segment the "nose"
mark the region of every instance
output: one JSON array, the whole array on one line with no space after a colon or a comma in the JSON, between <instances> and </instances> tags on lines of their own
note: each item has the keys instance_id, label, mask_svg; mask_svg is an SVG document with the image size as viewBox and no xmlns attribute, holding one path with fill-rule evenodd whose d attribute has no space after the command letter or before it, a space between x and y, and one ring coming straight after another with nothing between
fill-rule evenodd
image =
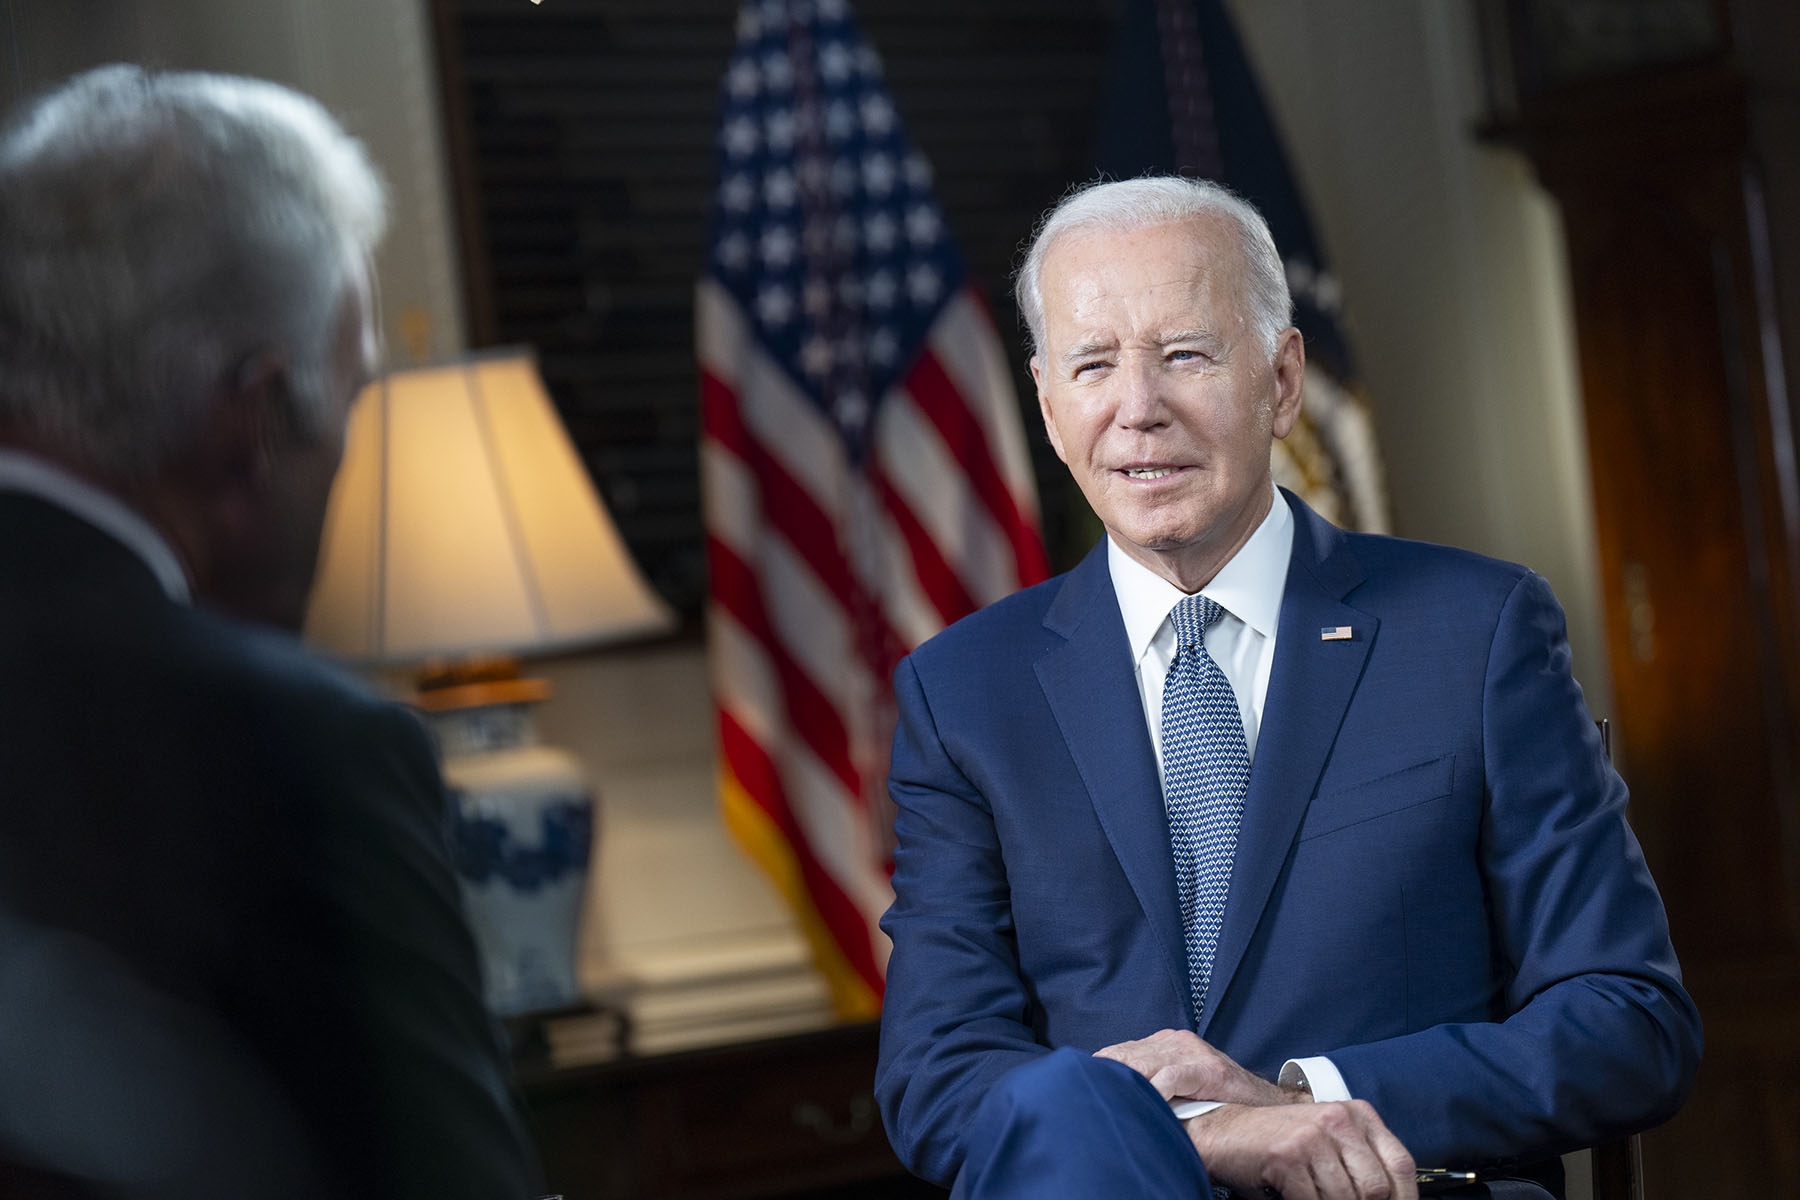
<instances>
[{"instance_id":1,"label":"nose","mask_svg":"<svg viewBox=\"0 0 1800 1200\"><path fill-rule=\"evenodd\" d=\"M1118 390L1116 420L1121 427L1136 430L1152 429L1167 423L1167 409L1162 391L1162 375L1154 356L1132 354L1124 357L1114 375L1114 383Z\"/></svg>"}]
</instances>

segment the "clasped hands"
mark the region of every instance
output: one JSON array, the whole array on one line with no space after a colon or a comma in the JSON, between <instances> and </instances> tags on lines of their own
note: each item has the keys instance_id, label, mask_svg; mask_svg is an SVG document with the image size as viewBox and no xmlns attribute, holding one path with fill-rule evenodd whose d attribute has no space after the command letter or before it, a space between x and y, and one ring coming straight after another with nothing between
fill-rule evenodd
<instances>
[{"instance_id":1,"label":"clasped hands","mask_svg":"<svg viewBox=\"0 0 1800 1200\"><path fill-rule=\"evenodd\" d=\"M1164 1030L1148 1037L1103 1048L1096 1055L1121 1062L1145 1077L1165 1099L1221 1100L1224 1105L1183 1122L1213 1181L1254 1196L1269 1188L1287 1200L1416 1200L1415 1162L1366 1101L1314 1103L1305 1090L1282 1087L1251 1073L1190 1031Z\"/></svg>"}]
</instances>

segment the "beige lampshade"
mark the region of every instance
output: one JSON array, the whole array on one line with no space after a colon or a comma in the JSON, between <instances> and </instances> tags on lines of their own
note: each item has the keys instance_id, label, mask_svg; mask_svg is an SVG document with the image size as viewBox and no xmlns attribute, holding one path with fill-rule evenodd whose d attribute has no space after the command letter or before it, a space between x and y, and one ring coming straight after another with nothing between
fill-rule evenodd
<instances>
[{"instance_id":1,"label":"beige lampshade","mask_svg":"<svg viewBox=\"0 0 1800 1200\"><path fill-rule=\"evenodd\" d=\"M639 574L559 419L528 351L511 350L475 356L454 364L397 371L368 386L353 409L344 460L332 494L305 634L312 642L353 661L398 663L485 653L537 654L645 635L673 628L675 615Z\"/></svg>"}]
</instances>

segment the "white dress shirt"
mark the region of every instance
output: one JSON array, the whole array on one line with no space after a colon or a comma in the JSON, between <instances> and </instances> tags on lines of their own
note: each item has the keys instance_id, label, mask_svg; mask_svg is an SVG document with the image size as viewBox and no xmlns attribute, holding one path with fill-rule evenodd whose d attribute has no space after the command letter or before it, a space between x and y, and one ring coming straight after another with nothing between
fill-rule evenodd
<instances>
[{"instance_id":1,"label":"white dress shirt","mask_svg":"<svg viewBox=\"0 0 1800 1200\"><path fill-rule=\"evenodd\" d=\"M1248 753L1254 762L1274 656L1294 532L1294 520L1286 499L1275 489L1270 511L1245 544L1200 591L1225 610L1204 635L1207 653L1220 668L1232 688L1244 724ZM1164 766L1161 732L1162 692L1178 641L1169 613L1188 594L1130 557L1109 537L1108 564L1132 656L1160 785ZM1351 1099L1340 1073L1327 1057L1288 1060L1280 1075L1282 1084L1306 1084L1316 1101ZM1179 1104L1176 1113L1185 1118L1217 1106L1210 1101Z\"/></svg>"},{"instance_id":2,"label":"white dress shirt","mask_svg":"<svg viewBox=\"0 0 1800 1200\"><path fill-rule=\"evenodd\" d=\"M1205 647L1232 687L1245 727L1247 747L1253 763L1272 665L1294 529L1293 517L1285 499L1276 491L1269 513L1237 554L1225 564L1200 593L1217 602L1224 612L1205 635ZM1176 633L1168 615L1188 594L1135 560L1109 539L1109 567L1131 650L1160 781L1163 767L1160 724L1163 686L1176 650Z\"/></svg>"},{"instance_id":3,"label":"white dress shirt","mask_svg":"<svg viewBox=\"0 0 1800 1200\"><path fill-rule=\"evenodd\" d=\"M178 556L159 532L120 500L52 463L22 451L0 448L0 490L28 494L66 511L115 539L143 561L171 598L183 604L191 601L189 578Z\"/></svg>"}]
</instances>

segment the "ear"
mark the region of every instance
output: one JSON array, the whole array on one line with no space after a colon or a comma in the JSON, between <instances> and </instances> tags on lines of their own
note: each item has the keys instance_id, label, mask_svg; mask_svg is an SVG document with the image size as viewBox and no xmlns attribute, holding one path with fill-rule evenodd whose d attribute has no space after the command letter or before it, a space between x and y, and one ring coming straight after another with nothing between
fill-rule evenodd
<instances>
[{"instance_id":1,"label":"ear","mask_svg":"<svg viewBox=\"0 0 1800 1200\"><path fill-rule=\"evenodd\" d=\"M201 411L200 421L182 472L197 502L210 514L211 524L224 530L249 526L273 469L276 452L287 437L288 372L284 358L268 350L253 354L221 379Z\"/></svg>"},{"instance_id":2,"label":"ear","mask_svg":"<svg viewBox=\"0 0 1800 1200\"><path fill-rule=\"evenodd\" d=\"M247 480L260 480L268 474L275 452L290 436L291 387L286 357L265 349L246 359L221 389L215 421L230 451L230 459L240 464Z\"/></svg>"},{"instance_id":3,"label":"ear","mask_svg":"<svg viewBox=\"0 0 1800 1200\"><path fill-rule=\"evenodd\" d=\"M1033 355L1029 362L1029 367L1035 384L1040 416L1045 428L1047 437L1059 459L1067 465L1067 459L1057 426L1052 417L1050 402L1047 393L1039 356Z\"/></svg>"},{"instance_id":4,"label":"ear","mask_svg":"<svg viewBox=\"0 0 1800 1200\"><path fill-rule=\"evenodd\" d=\"M1273 363L1275 382L1275 395L1272 413L1272 430L1274 438L1286 438L1292 431L1301 412L1305 365L1305 354L1303 338L1297 328L1289 327L1279 335Z\"/></svg>"}]
</instances>

